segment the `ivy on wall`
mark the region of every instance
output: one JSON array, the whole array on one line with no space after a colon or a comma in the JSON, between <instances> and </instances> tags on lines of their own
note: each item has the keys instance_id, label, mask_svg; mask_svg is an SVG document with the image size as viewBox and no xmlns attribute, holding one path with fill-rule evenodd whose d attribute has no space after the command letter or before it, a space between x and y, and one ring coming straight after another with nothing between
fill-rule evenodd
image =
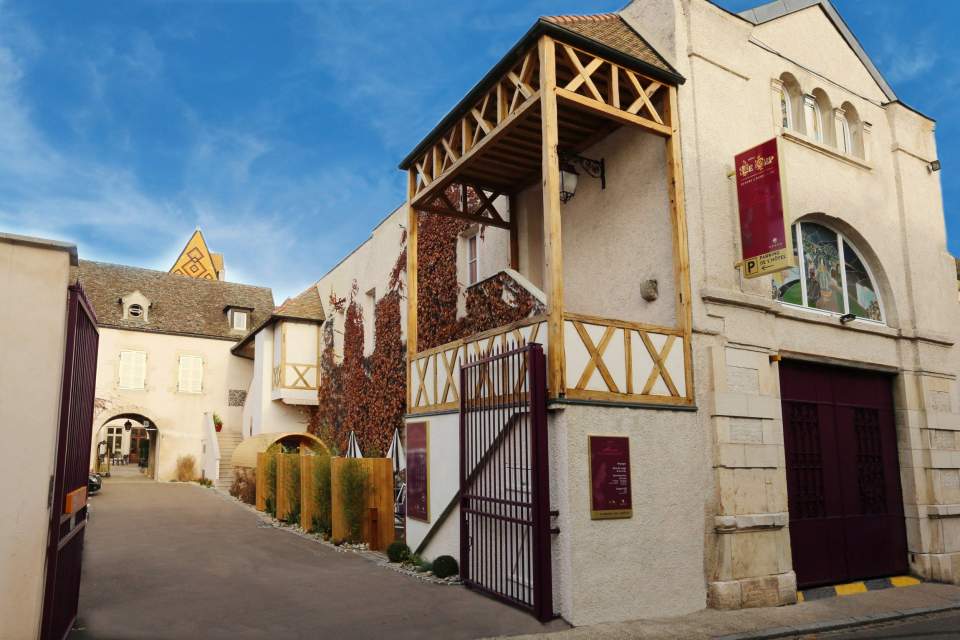
<instances>
[{"instance_id":1,"label":"ivy on wall","mask_svg":"<svg viewBox=\"0 0 960 640\"><path fill-rule=\"evenodd\" d=\"M324 327L324 347L321 357L321 383L318 391L319 403L310 423L310 431L341 452L345 450L350 431L355 431L365 456L385 456L395 429L402 429L406 405L406 347L402 338L401 305L405 304L404 279L406 264L406 234L401 239L403 248L389 274L388 291L376 304L373 354L364 359L363 311L357 299L358 285L354 280L348 300L331 293L330 305L333 310L346 313L343 344L343 362L337 363L335 358L333 321L328 319ZM542 304L514 280L501 273L469 288L466 292L466 317L457 319L457 302L462 289L457 280L457 246L459 235L471 225L467 221L428 213L420 213L418 226L418 349L425 350L483 331L505 325L544 311ZM469 187L466 194L468 210L479 206L479 199ZM451 185L446 193L451 200L463 198L459 185Z\"/></svg>"}]
</instances>

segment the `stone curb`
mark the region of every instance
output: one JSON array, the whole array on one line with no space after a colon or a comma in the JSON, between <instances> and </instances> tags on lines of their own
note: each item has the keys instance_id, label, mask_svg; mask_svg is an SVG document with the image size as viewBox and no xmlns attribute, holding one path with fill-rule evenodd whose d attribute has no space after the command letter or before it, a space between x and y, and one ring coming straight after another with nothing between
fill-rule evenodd
<instances>
[{"instance_id":1,"label":"stone curb","mask_svg":"<svg viewBox=\"0 0 960 640\"><path fill-rule=\"evenodd\" d=\"M819 633L867 626L949 611L960 610L960 601L950 604L863 615L835 620L785 627L780 627L758 631L744 632L720 636L715 636L713 640L761 640L794 637L812 633Z\"/></svg>"}]
</instances>

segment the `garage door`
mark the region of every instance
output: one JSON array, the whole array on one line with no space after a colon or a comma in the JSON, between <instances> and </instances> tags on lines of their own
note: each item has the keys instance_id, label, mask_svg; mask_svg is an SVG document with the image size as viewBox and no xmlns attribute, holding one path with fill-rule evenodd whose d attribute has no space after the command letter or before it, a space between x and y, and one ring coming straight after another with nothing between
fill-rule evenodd
<instances>
[{"instance_id":1,"label":"garage door","mask_svg":"<svg viewBox=\"0 0 960 640\"><path fill-rule=\"evenodd\" d=\"M785 361L780 368L792 556L800 588L905 573L908 562L892 397L892 376L859 370Z\"/></svg>"}]
</instances>

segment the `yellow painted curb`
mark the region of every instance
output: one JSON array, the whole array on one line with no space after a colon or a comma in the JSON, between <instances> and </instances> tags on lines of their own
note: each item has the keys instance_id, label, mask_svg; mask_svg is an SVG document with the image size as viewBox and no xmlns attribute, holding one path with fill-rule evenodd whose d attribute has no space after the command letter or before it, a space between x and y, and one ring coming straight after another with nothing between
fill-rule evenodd
<instances>
[{"instance_id":1,"label":"yellow painted curb","mask_svg":"<svg viewBox=\"0 0 960 640\"><path fill-rule=\"evenodd\" d=\"M913 586L914 585L920 584L921 581L911 576L896 576L889 579L892 586L897 587Z\"/></svg>"},{"instance_id":2,"label":"yellow painted curb","mask_svg":"<svg viewBox=\"0 0 960 640\"><path fill-rule=\"evenodd\" d=\"M836 584L835 589L838 596L843 596L867 592L868 590L864 582L861 581L847 584L837 585Z\"/></svg>"}]
</instances>

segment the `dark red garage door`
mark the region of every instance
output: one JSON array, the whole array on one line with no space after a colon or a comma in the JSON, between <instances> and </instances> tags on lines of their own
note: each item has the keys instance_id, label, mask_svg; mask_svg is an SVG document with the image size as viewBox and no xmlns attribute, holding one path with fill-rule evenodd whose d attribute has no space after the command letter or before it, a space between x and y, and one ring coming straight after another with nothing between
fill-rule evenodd
<instances>
[{"instance_id":1,"label":"dark red garage door","mask_svg":"<svg viewBox=\"0 0 960 640\"><path fill-rule=\"evenodd\" d=\"M896 436L893 418L892 376L853 369L783 361L780 370L792 555L799 587L808 587L904 573L908 566Z\"/></svg>"}]
</instances>

